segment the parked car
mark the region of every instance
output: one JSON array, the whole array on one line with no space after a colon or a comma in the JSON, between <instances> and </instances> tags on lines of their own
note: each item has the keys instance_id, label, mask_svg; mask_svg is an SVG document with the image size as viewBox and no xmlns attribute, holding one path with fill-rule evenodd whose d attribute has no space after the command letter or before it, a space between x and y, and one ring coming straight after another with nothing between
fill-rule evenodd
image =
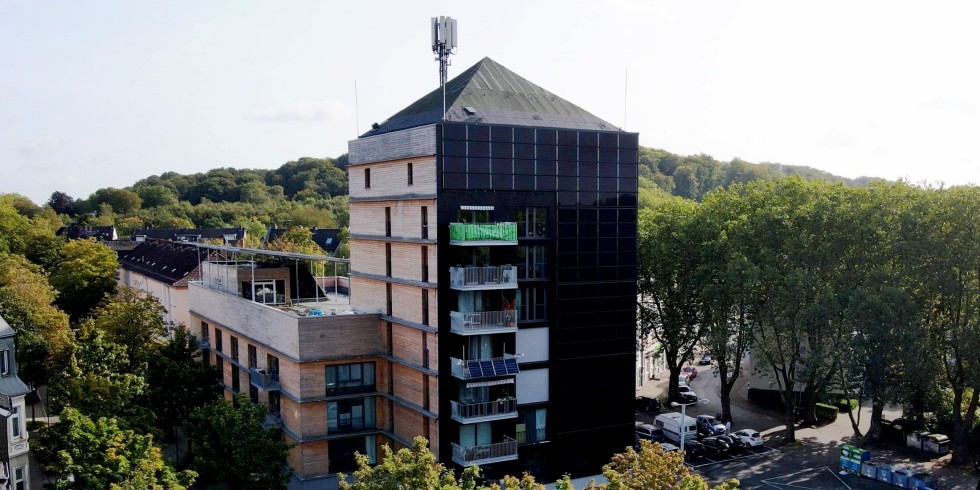
<instances>
[{"instance_id":1,"label":"parked car","mask_svg":"<svg viewBox=\"0 0 980 490\"><path fill-rule=\"evenodd\" d=\"M741 452L745 450L747 446L740 438L727 434L715 436L729 444L730 450L733 452Z\"/></svg>"},{"instance_id":2,"label":"parked car","mask_svg":"<svg viewBox=\"0 0 980 490\"><path fill-rule=\"evenodd\" d=\"M712 355L709 353L705 353L700 357L699 361L699 365L708 365L712 363L713 359Z\"/></svg>"},{"instance_id":3,"label":"parked car","mask_svg":"<svg viewBox=\"0 0 980 490\"><path fill-rule=\"evenodd\" d=\"M763 438L759 432L753 429L743 429L736 431L732 434L740 439L750 447L755 447L763 445L764 441Z\"/></svg>"},{"instance_id":4,"label":"parked car","mask_svg":"<svg viewBox=\"0 0 980 490\"><path fill-rule=\"evenodd\" d=\"M717 436L714 436L705 438L700 441L702 445L706 448L707 452L712 455L718 457L722 457L727 456L731 449L729 444Z\"/></svg>"},{"instance_id":5,"label":"parked car","mask_svg":"<svg viewBox=\"0 0 980 490\"><path fill-rule=\"evenodd\" d=\"M669 452L678 451L679 447L671 443L665 442L659 444L661 445L661 446L664 451L665 452Z\"/></svg>"},{"instance_id":6,"label":"parked car","mask_svg":"<svg viewBox=\"0 0 980 490\"><path fill-rule=\"evenodd\" d=\"M659 411L662 407L662 403L657 397L637 396L635 400L635 411L646 412Z\"/></svg>"},{"instance_id":7,"label":"parked car","mask_svg":"<svg viewBox=\"0 0 980 490\"><path fill-rule=\"evenodd\" d=\"M639 440L642 439L650 440L652 442L664 442L666 439L662 429L651 424L643 424L635 427L635 434L637 441L637 447L639 444Z\"/></svg>"},{"instance_id":8,"label":"parked car","mask_svg":"<svg viewBox=\"0 0 980 490\"><path fill-rule=\"evenodd\" d=\"M682 372L682 373L678 375L678 384L682 386L684 386L688 384L690 380L690 376L686 373Z\"/></svg>"},{"instance_id":9,"label":"parked car","mask_svg":"<svg viewBox=\"0 0 980 490\"><path fill-rule=\"evenodd\" d=\"M690 461L700 459L704 457L707 451L704 445L697 441L685 441L685 458Z\"/></svg>"},{"instance_id":10,"label":"parked car","mask_svg":"<svg viewBox=\"0 0 980 490\"><path fill-rule=\"evenodd\" d=\"M726 426L719 421L716 417L709 415L698 415L696 418L698 437L707 437L724 434L726 433Z\"/></svg>"},{"instance_id":11,"label":"parked car","mask_svg":"<svg viewBox=\"0 0 980 490\"><path fill-rule=\"evenodd\" d=\"M678 387L678 391L679 395L678 396L681 403L692 403L698 401L699 398L696 392L693 391L688 385L683 385Z\"/></svg>"},{"instance_id":12,"label":"parked car","mask_svg":"<svg viewBox=\"0 0 980 490\"><path fill-rule=\"evenodd\" d=\"M693 366L687 366L682 369L682 373L687 374L689 379L690 380L696 378L698 373L696 368Z\"/></svg>"}]
</instances>

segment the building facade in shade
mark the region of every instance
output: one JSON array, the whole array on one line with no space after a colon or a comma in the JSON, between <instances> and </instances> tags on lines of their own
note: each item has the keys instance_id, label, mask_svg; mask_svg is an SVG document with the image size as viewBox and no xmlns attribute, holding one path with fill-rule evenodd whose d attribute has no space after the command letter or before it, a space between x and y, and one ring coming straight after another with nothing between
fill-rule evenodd
<instances>
[{"instance_id":1,"label":"building facade in shade","mask_svg":"<svg viewBox=\"0 0 980 490\"><path fill-rule=\"evenodd\" d=\"M349 169L352 303L380 314L382 335L388 342L390 398L401 401L391 410L389 431L400 441L424 433L441 461L463 466L479 464L491 478L528 471L541 478L597 473L610 456L632 443L636 326L637 134L624 132L486 58L447 83L445 117L439 88L349 143Z\"/></svg>"},{"instance_id":2,"label":"building facade in shade","mask_svg":"<svg viewBox=\"0 0 980 490\"><path fill-rule=\"evenodd\" d=\"M30 488L29 447L29 435L26 428L25 397L31 390L17 375L17 365L15 355L15 340L16 332L0 315L0 421L4 425L3 438L0 443L0 485L13 490L25 490Z\"/></svg>"}]
</instances>

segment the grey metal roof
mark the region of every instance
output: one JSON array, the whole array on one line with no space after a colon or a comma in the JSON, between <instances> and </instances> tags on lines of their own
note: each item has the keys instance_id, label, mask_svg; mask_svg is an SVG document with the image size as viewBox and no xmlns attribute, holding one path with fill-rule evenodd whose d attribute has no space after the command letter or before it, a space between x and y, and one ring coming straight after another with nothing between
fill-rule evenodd
<instances>
[{"instance_id":1,"label":"grey metal roof","mask_svg":"<svg viewBox=\"0 0 980 490\"><path fill-rule=\"evenodd\" d=\"M12 328L2 316L0 316L0 338L3 338L16 335L16 331Z\"/></svg>"},{"instance_id":2,"label":"grey metal roof","mask_svg":"<svg viewBox=\"0 0 980 490\"><path fill-rule=\"evenodd\" d=\"M448 82L446 88L446 121L472 123L547 127L607 131L619 131L619 128L529 81L489 58L485 58ZM437 88L361 136L363 137L430 124L442 121L442 88Z\"/></svg>"}]
</instances>

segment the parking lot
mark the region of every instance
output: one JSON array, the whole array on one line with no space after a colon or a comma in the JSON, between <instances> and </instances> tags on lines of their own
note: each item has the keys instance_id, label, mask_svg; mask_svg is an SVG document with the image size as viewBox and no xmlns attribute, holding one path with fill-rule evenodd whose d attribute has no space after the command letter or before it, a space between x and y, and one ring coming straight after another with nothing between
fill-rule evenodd
<instances>
[{"instance_id":1,"label":"parking lot","mask_svg":"<svg viewBox=\"0 0 980 490\"><path fill-rule=\"evenodd\" d=\"M777 450L766 446L759 446L752 448L746 448L740 452L730 453L724 457L716 456L706 456L694 461L688 461L686 464L694 469L704 468L712 465L745 459L758 457Z\"/></svg>"}]
</instances>

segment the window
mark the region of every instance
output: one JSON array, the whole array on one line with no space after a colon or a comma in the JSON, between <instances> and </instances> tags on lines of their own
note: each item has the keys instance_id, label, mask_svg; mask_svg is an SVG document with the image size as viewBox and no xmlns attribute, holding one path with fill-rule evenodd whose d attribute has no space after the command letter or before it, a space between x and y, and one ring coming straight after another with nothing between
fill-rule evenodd
<instances>
[{"instance_id":1,"label":"window","mask_svg":"<svg viewBox=\"0 0 980 490\"><path fill-rule=\"evenodd\" d=\"M208 323L202 321L201 324L201 330L202 340L209 343L210 339L209 327Z\"/></svg>"},{"instance_id":2,"label":"window","mask_svg":"<svg viewBox=\"0 0 980 490\"><path fill-rule=\"evenodd\" d=\"M422 325L429 325L429 289L422 289Z\"/></svg>"},{"instance_id":3,"label":"window","mask_svg":"<svg viewBox=\"0 0 980 490\"><path fill-rule=\"evenodd\" d=\"M547 208L526 207L517 209L516 218L518 233L518 237L525 238L547 238Z\"/></svg>"},{"instance_id":4,"label":"window","mask_svg":"<svg viewBox=\"0 0 980 490\"><path fill-rule=\"evenodd\" d=\"M547 277L547 249L543 246L519 246L517 251L518 255L517 269L519 279L542 279Z\"/></svg>"},{"instance_id":5,"label":"window","mask_svg":"<svg viewBox=\"0 0 980 490\"><path fill-rule=\"evenodd\" d=\"M422 205L421 210L421 238L426 239L429 237L428 230L428 224L427 207Z\"/></svg>"},{"instance_id":6,"label":"window","mask_svg":"<svg viewBox=\"0 0 980 490\"><path fill-rule=\"evenodd\" d=\"M392 275L392 257L391 244L386 242L385 247L386 273L386 276L391 277Z\"/></svg>"},{"instance_id":7,"label":"window","mask_svg":"<svg viewBox=\"0 0 980 490\"><path fill-rule=\"evenodd\" d=\"M256 404L259 402L258 395L258 388L250 383L249 384L249 397L250 401L252 404Z\"/></svg>"},{"instance_id":8,"label":"window","mask_svg":"<svg viewBox=\"0 0 980 490\"><path fill-rule=\"evenodd\" d=\"M392 237L391 212L391 207L385 207L385 237Z\"/></svg>"},{"instance_id":9,"label":"window","mask_svg":"<svg viewBox=\"0 0 980 490\"><path fill-rule=\"evenodd\" d=\"M279 415L281 411L281 401L280 394L277 390L276 392L269 392L268 397L269 413L273 415Z\"/></svg>"},{"instance_id":10,"label":"window","mask_svg":"<svg viewBox=\"0 0 980 490\"><path fill-rule=\"evenodd\" d=\"M216 328L215 331L215 350L218 352L223 352L223 343L222 332Z\"/></svg>"},{"instance_id":11,"label":"window","mask_svg":"<svg viewBox=\"0 0 980 490\"><path fill-rule=\"evenodd\" d=\"M540 409L521 410L518 417L518 421L516 433L516 439L519 444L528 444L546 441L546 408L538 408Z\"/></svg>"},{"instance_id":12,"label":"window","mask_svg":"<svg viewBox=\"0 0 980 490\"><path fill-rule=\"evenodd\" d=\"M409 186L413 185L413 163L408 161L407 166L407 183Z\"/></svg>"},{"instance_id":13,"label":"window","mask_svg":"<svg viewBox=\"0 0 980 490\"><path fill-rule=\"evenodd\" d=\"M519 289L518 302L518 321L537 320L542 320L546 319L547 311L547 292L545 288L541 287L523 287Z\"/></svg>"},{"instance_id":14,"label":"window","mask_svg":"<svg viewBox=\"0 0 980 490\"><path fill-rule=\"evenodd\" d=\"M429 353L430 355L428 344L428 333L423 331L422 336L423 334L422 341L423 345L422 358L422 364L424 368L429 368ZM427 299L427 295L425 298Z\"/></svg>"},{"instance_id":15,"label":"window","mask_svg":"<svg viewBox=\"0 0 980 490\"><path fill-rule=\"evenodd\" d=\"M328 431L337 432L371 428L375 427L376 421L375 398L371 397L348 399L327 403L327 421Z\"/></svg>"},{"instance_id":16,"label":"window","mask_svg":"<svg viewBox=\"0 0 980 490\"><path fill-rule=\"evenodd\" d=\"M220 384L224 384L223 367L223 358L219 356L215 356L216 378Z\"/></svg>"},{"instance_id":17,"label":"window","mask_svg":"<svg viewBox=\"0 0 980 490\"><path fill-rule=\"evenodd\" d=\"M12 437L15 439L21 438L22 433L20 415L20 405L14 405L11 409L10 421L11 425Z\"/></svg>"},{"instance_id":18,"label":"window","mask_svg":"<svg viewBox=\"0 0 980 490\"><path fill-rule=\"evenodd\" d=\"M240 371L237 366L231 364L232 384L232 389L234 393L240 392Z\"/></svg>"},{"instance_id":19,"label":"window","mask_svg":"<svg viewBox=\"0 0 980 490\"><path fill-rule=\"evenodd\" d=\"M251 369L257 369L257 356L256 347L248 343L247 349L248 355L248 367Z\"/></svg>"},{"instance_id":20,"label":"window","mask_svg":"<svg viewBox=\"0 0 980 490\"><path fill-rule=\"evenodd\" d=\"M25 467L19 467L14 470L14 490L26 490L25 475Z\"/></svg>"},{"instance_id":21,"label":"window","mask_svg":"<svg viewBox=\"0 0 980 490\"><path fill-rule=\"evenodd\" d=\"M421 272L422 282L429 282L428 251L428 246L421 246Z\"/></svg>"},{"instance_id":22,"label":"window","mask_svg":"<svg viewBox=\"0 0 980 490\"><path fill-rule=\"evenodd\" d=\"M392 283L386 283L386 313L389 317L393 315L393 300Z\"/></svg>"},{"instance_id":23,"label":"window","mask_svg":"<svg viewBox=\"0 0 980 490\"><path fill-rule=\"evenodd\" d=\"M328 459L328 464L331 472L344 472L349 474L357 469L357 464L354 456L358 453L366 455L370 464L376 464L376 458L375 449L376 443L376 439L374 435L368 435L361 437L355 437L330 440L329 444Z\"/></svg>"},{"instance_id":24,"label":"window","mask_svg":"<svg viewBox=\"0 0 980 490\"><path fill-rule=\"evenodd\" d=\"M273 380L278 380L279 368L279 359L275 356L271 354L267 354L266 364L266 368L267 372L270 376L274 376Z\"/></svg>"},{"instance_id":25,"label":"window","mask_svg":"<svg viewBox=\"0 0 980 490\"><path fill-rule=\"evenodd\" d=\"M0 352L0 375L5 376L10 374L10 349L5 349Z\"/></svg>"},{"instance_id":26,"label":"window","mask_svg":"<svg viewBox=\"0 0 980 490\"><path fill-rule=\"evenodd\" d=\"M375 390L375 366L374 362L359 363L338 365L330 365L325 367L326 387L326 394L330 395L366 392Z\"/></svg>"},{"instance_id":27,"label":"window","mask_svg":"<svg viewBox=\"0 0 980 490\"><path fill-rule=\"evenodd\" d=\"M266 304L280 304L285 303L285 280L265 280L263 281L256 281L252 283L248 281L243 281L242 294L247 299L251 299L256 302Z\"/></svg>"},{"instance_id":28,"label":"window","mask_svg":"<svg viewBox=\"0 0 980 490\"><path fill-rule=\"evenodd\" d=\"M239 358L239 346L237 337L233 336L230 336L230 344L231 352L230 354L232 359L237 361Z\"/></svg>"},{"instance_id":29,"label":"window","mask_svg":"<svg viewBox=\"0 0 980 490\"><path fill-rule=\"evenodd\" d=\"M364 178L365 188L370 188L371 186L371 175L370 168L366 168L364 171Z\"/></svg>"}]
</instances>

